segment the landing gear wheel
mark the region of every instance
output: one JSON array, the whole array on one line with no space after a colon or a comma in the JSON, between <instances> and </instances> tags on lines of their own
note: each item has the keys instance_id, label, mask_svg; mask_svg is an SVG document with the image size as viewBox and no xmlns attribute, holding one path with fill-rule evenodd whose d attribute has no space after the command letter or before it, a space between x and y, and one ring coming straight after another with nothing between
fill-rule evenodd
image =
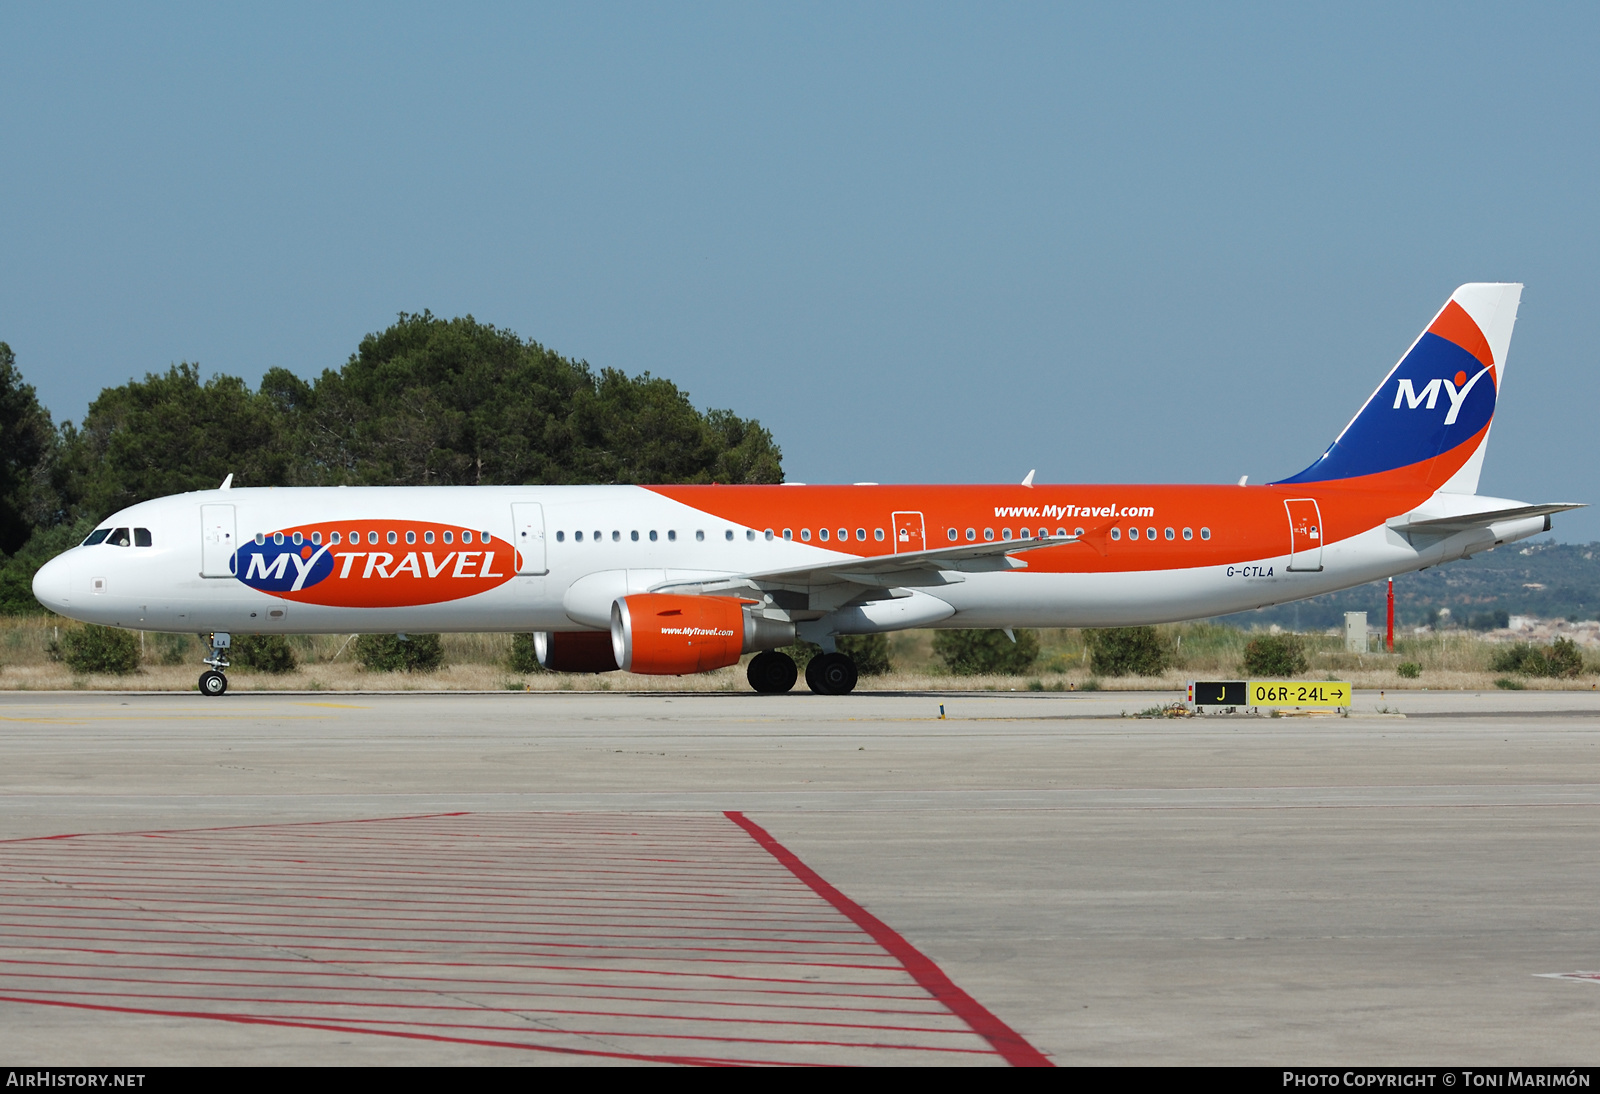
<instances>
[{"instance_id":1,"label":"landing gear wheel","mask_svg":"<svg viewBox=\"0 0 1600 1094\"><path fill-rule=\"evenodd\" d=\"M813 692L830 695L848 695L856 686L858 675L856 667L848 656L836 652L817 655L807 666L807 683Z\"/></svg>"},{"instance_id":2,"label":"landing gear wheel","mask_svg":"<svg viewBox=\"0 0 1600 1094\"><path fill-rule=\"evenodd\" d=\"M759 693L770 694L786 693L793 688L798 677L798 670L792 658L778 651L765 651L753 658L747 668L747 677L754 690Z\"/></svg>"},{"instance_id":3,"label":"landing gear wheel","mask_svg":"<svg viewBox=\"0 0 1600 1094\"><path fill-rule=\"evenodd\" d=\"M227 689L227 678L221 671L209 670L201 674L199 681L199 689L202 694L208 696L219 696L225 693Z\"/></svg>"}]
</instances>

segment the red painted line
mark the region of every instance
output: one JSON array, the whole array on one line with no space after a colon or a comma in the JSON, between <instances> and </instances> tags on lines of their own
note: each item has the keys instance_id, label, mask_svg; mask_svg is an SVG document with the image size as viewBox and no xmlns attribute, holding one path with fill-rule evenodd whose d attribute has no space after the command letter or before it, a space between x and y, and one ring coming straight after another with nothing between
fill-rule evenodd
<instances>
[{"instance_id":1,"label":"red painted line","mask_svg":"<svg viewBox=\"0 0 1600 1094\"><path fill-rule=\"evenodd\" d=\"M956 985L933 961L914 947L898 933L829 883L763 829L740 812L727 810L724 815L742 828L787 869L840 912L865 931L898 960L917 982L985 1039L1013 1066L1054 1067L1053 1063L1020 1035Z\"/></svg>"},{"instance_id":2,"label":"red painted line","mask_svg":"<svg viewBox=\"0 0 1600 1094\"><path fill-rule=\"evenodd\" d=\"M735 1066L746 1063L788 1064L788 1061L745 1061L707 1057L673 1056L580 1049L524 1043L417 1033L394 1030L380 1030L320 1022L294 1021L243 1015L145 1009L16 997L0 996L0 1002L15 1002L108 1012L225 1021L239 1024L314 1029L345 1033L358 1033L437 1042L458 1043L569 1055L702 1066Z\"/></svg>"},{"instance_id":3,"label":"red painted line","mask_svg":"<svg viewBox=\"0 0 1600 1094\"><path fill-rule=\"evenodd\" d=\"M472 815L466 811L372 818L343 819L324 821L290 822L181 829L153 830L107 833L84 833L4 839L0 839L0 845L83 838L97 836L168 836L192 833L245 831L264 829L285 829L319 827L334 825L383 823L397 821L407 821L445 817L455 817Z\"/></svg>"}]
</instances>

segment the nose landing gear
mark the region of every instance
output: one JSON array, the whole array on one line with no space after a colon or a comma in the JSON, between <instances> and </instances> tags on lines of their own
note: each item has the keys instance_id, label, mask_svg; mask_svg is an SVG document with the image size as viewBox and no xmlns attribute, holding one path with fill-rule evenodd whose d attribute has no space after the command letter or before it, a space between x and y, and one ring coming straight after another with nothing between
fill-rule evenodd
<instances>
[{"instance_id":1,"label":"nose landing gear","mask_svg":"<svg viewBox=\"0 0 1600 1094\"><path fill-rule=\"evenodd\" d=\"M207 644L209 654L203 662L212 667L200 675L199 688L201 694L208 696L220 696L227 691L227 681L224 671L230 664L226 657L226 652L231 646L231 635L226 632L214 632L208 635L201 635L201 640Z\"/></svg>"}]
</instances>

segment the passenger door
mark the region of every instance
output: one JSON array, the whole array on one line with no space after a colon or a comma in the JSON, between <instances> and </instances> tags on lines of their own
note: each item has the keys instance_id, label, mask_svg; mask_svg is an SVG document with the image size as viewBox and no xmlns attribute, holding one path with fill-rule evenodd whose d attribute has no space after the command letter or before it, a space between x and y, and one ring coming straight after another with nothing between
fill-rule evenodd
<instances>
[{"instance_id":1,"label":"passenger door","mask_svg":"<svg viewBox=\"0 0 1600 1094\"><path fill-rule=\"evenodd\" d=\"M206 504L201 506L202 539L201 577L224 578L234 576L234 558L237 545L235 507L230 504Z\"/></svg>"},{"instance_id":2,"label":"passenger door","mask_svg":"<svg viewBox=\"0 0 1600 1094\"><path fill-rule=\"evenodd\" d=\"M922 512L894 512L892 516L894 534L895 554L923 550L926 546L924 532L924 520Z\"/></svg>"},{"instance_id":3,"label":"passenger door","mask_svg":"<svg viewBox=\"0 0 1600 1094\"><path fill-rule=\"evenodd\" d=\"M1314 499L1292 499L1285 502L1290 524L1291 542L1291 558L1289 566L1290 571L1322 571L1321 557L1323 537L1318 504Z\"/></svg>"},{"instance_id":4,"label":"passenger door","mask_svg":"<svg viewBox=\"0 0 1600 1094\"><path fill-rule=\"evenodd\" d=\"M512 507L513 523L513 542L516 551L519 575L542 575L548 573L545 533L542 505L537 503L514 503Z\"/></svg>"}]
</instances>

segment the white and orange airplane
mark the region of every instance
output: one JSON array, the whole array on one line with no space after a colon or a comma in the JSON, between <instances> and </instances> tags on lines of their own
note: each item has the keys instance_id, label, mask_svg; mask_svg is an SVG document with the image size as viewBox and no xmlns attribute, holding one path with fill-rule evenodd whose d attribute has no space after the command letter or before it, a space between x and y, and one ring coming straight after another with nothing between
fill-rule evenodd
<instances>
[{"instance_id":1,"label":"white and orange airplane","mask_svg":"<svg viewBox=\"0 0 1600 1094\"><path fill-rule=\"evenodd\" d=\"M550 670L681 675L720 669L754 651L747 677L758 692L788 692L798 678L795 663L777 649L803 638L824 648L805 673L812 691L843 695L856 685L855 665L835 648L835 637L916 628L1106 627L1195 619L1297 600L1454 560L1550 529L1550 515L1578 505L1525 503L1475 494L1522 288L1517 283L1460 286L1322 456L1300 473L1267 485L1035 485L1032 472L1021 485L555 486L342 488L229 488L166 497L128 507L39 571L32 587L41 604L66 617L117 627L201 634L210 647L199 690L220 696L232 634L534 631L541 662Z\"/></svg>"}]
</instances>

